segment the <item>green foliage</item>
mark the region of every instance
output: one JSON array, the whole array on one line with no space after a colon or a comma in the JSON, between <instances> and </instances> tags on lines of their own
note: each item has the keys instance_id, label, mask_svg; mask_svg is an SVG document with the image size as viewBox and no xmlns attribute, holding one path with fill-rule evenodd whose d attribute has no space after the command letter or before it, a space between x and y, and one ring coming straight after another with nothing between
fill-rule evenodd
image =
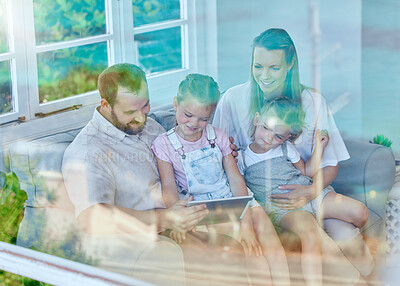
<instances>
[{"instance_id":1,"label":"green foliage","mask_svg":"<svg viewBox=\"0 0 400 286\"><path fill-rule=\"evenodd\" d=\"M392 143L392 141L388 138L381 134L380 134L376 136L375 136L371 142L371 140L369 141L370 143L382 145L387 147L391 149Z\"/></svg>"},{"instance_id":2,"label":"green foliage","mask_svg":"<svg viewBox=\"0 0 400 286\"><path fill-rule=\"evenodd\" d=\"M11 81L10 70L9 61L5 61L7 62L0 62L0 114L3 114L12 111L12 107L11 86Z\"/></svg>"},{"instance_id":3,"label":"green foliage","mask_svg":"<svg viewBox=\"0 0 400 286\"><path fill-rule=\"evenodd\" d=\"M56 100L80 94L87 92L97 90L97 80L99 75L106 66L99 66L94 68L86 67L78 67L71 70L62 80L52 81L47 82L40 85L39 90L39 94L40 102L47 102Z\"/></svg>"},{"instance_id":4,"label":"green foliage","mask_svg":"<svg viewBox=\"0 0 400 286\"><path fill-rule=\"evenodd\" d=\"M181 68L181 35L179 27L140 34L135 36L135 40L138 42L139 60L140 65L146 73L151 73Z\"/></svg>"},{"instance_id":5,"label":"green foliage","mask_svg":"<svg viewBox=\"0 0 400 286\"><path fill-rule=\"evenodd\" d=\"M132 0L134 21L134 26L139 26L151 23L163 21L180 18L180 0Z\"/></svg>"},{"instance_id":6,"label":"green foliage","mask_svg":"<svg viewBox=\"0 0 400 286\"><path fill-rule=\"evenodd\" d=\"M98 35L106 33L105 0L34 0L34 13L36 40L37 44L41 44L55 42L66 41L85 37Z\"/></svg>"},{"instance_id":7,"label":"green foliage","mask_svg":"<svg viewBox=\"0 0 400 286\"><path fill-rule=\"evenodd\" d=\"M30 279L31 278L22 277L18 275L10 273L0 270L0 277L1 285L4 286L44 286L48 285L50 286L52 285L48 284L34 280Z\"/></svg>"},{"instance_id":8,"label":"green foliage","mask_svg":"<svg viewBox=\"0 0 400 286\"><path fill-rule=\"evenodd\" d=\"M15 173L9 173L7 174L0 172L0 187L1 185L0 194L0 241L8 243L15 244L18 231L19 225L23 218L24 212L24 206L27 196L25 192L21 190L19 181ZM0 270L0 280L3 285L8 285L12 286L17 285L23 285L27 286L30 285L34 286L49 285L34 280Z\"/></svg>"},{"instance_id":9,"label":"green foliage","mask_svg":"<svg viewBox=\"0 0 400 286\"><path fill-rule=\"evenodd\" d=\"M24 207L27 196L25 191L21 190L19 180L15 173L10 173L6 174L0 171L0 241L12 244L15 244L20 224L24 215ZM36 227L33 231L39 235L37 239L41 242L41 248L47 253L64 258L87 264L95 265L99 262L86 256L84 251L80 246L79 230L70 228L66 234L61 240L53 241L45 236L46 223L47 219L41 215L39 215L33 218L33 224L27 227ZM0 277L1 285L9 285L42 286L47 284L6 272L0 270Z\"/></svg>"},{"instance_id":10,"label":"green foliage","mask_svg":"<svg viewBox=\"0 0 400 286\"><path fill-rule=\"evenodd\" d=\"M1 187L0 196L0 240L5 242L15 244L18 231L19 224L23 217L23 210L24 204L27 198L26 193L22 190L20 190L20 186L19 181L17 177L14 173L6 174L0 172L0 183Z\"/></svg>"}]
</instances>

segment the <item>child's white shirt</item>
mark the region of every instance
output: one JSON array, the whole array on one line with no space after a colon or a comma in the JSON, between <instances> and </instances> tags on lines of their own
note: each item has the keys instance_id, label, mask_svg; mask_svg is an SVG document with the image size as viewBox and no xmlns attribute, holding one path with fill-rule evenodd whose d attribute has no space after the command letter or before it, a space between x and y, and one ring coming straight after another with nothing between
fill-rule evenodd
<instances>
[{"instance_id":1,"label":"child's white shirt","mask_svg":"<svg viewBox=\"0 0 400 286\"><path fill-rule=\"evenodd\" d=\"M244 174L244 170L245 168L243 160L244 155L247 168L248 167L259 162L278 157L283 155L282 145L281 145L268 151L264 153L259 154L252 151L248 145L244 153L243 150L239 150L240 153L238 157L238 166L239 170L242 175ZM286 140L288 158L293 164L299 162L300 158L300 154L294 146L293 144Z\"/></svg>"}]
</instances>

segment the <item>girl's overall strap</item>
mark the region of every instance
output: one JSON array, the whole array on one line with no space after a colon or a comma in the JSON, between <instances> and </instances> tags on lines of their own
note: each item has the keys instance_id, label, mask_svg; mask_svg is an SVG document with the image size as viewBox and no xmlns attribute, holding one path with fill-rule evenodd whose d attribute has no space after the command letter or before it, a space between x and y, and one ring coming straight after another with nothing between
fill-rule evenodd
<instances>
[{"instance_id":1,"label":"girl's overall strap","mask_svg":"<svg viewBox=\"0 0 400 286\"><path fill-rule=\"evenodd\" d=\"M282 151L284 156L288 157L287 145L285 141L284 143L281 144Z\"/></svg>"},{"instance_id":2,"label":"girl's overall strap","mask_svg":"<svg viewBox=\"0 0 400 286\"><path fill-rule=\"evenodd\" d=\"M179 155L184 156L183 149L182 149L183 147L177 136L175 132L175 128L172 128L167 132L167 136L169 140L174 148L176 152L178 152Z\"/></svg>"},{"instance_id":3,"label":"girl's overall strap","mask_svg":"<svg viewBox=\"0 0 400 286\"><path fill-rule=\"evenodd\" d=\"M246 147L240 147L238 150L239 154L242 158L243 164L245 169L247 169L247 163L246 165L245 155Z\"/></svg>"},{"instance_id":4,"label":"girl's overall strap","mask_svg":"<svg viewBox=\"0 0 400 286\"><path fill-rule=\"evenodd\" d=\"M210 124L208 124L206 128L207 138L207 139L211 145L212 148L216 147L215 146L215 141L216 137L214 127Z\"/></svg>"}]
</instances>

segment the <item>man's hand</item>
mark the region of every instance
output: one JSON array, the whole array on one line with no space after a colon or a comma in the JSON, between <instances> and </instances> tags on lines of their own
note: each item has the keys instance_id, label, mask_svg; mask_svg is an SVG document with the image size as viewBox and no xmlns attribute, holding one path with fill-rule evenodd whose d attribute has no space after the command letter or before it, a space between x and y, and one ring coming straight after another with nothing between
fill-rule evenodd
<instances>
[{"instance_id":1,"label":"man's hand","mask_svg":"<svg viewBox=\"0 0 400 286\"><path fill-rule=\"evenodd\" d=\"M188 199L180 200L171 207L167 209L160 212L159 218L162 223L160 223L161 232L166 229L173 229L185 233L194 229L195 227L209 212L205 204L188 207L187 206L188 201L192 200L192 197Z\"/></svg>"},{"instance_id":2,"label":"man's hand","mask_svg":"<svg viewBox=\"0 0 400 286\"><path fill-rule=\"evenodd\" d=\"M232 148L232 153L231 153L233 157L234 157L236 162L239 160L237 158L238 154L238 150L237 152L238 148L237 145L234 144L235 141L233 137L229 137L229 140L231 144L230 145L231 150Z\"/></svg>"},{"instance_id":3,"label":"man's hand","mask_svg":"<svg viewBox=\"0 0 400 286\"><path fill-rule=\"evenodd\" d=\"M270 197L272 203L282 209L289 210L297 209L303 206L311 200L317 196L314 185L284 185L279 187L279 189L284 190L290 190L290 192L283 194L272 194Z\"/></svg>"}]
</instances>

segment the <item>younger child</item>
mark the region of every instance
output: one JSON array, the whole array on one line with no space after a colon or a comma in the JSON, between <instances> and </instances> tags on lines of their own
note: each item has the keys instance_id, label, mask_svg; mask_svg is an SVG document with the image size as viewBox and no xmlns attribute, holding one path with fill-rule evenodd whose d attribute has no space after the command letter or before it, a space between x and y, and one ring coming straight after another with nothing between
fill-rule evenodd
<instances>
[{"instance_id":1,"label":"younger child","mask_svg":"<svg viewBox=\"0 0 400 286\"><path fill-rule=\"evenodd\" d=\"M220 95L217 84L211 77L198 74L190 74L179 85L178 93L173 102L176 113L176 127L161 135L154 140L152 148L157 160L162 186L163 197L167 207L172 206L180 198L190 196L195 200L216 199L237 196L244 196L248 194L246 185L239 171L234 158L231 153L229 138L221 129L213 127L209 124L210 117L214 111ZM241 240L246 252L250 255L253 251L257 256L263 254L268 262L272 278L275 285L290 285L288 267L284 250L272 224L265 212L260 206L254 206L246 212L241 222ZM171 238L181 244L184 234L172 229Z\"/></svg>"},{"instance_id":2,"label":"younger child","mask_svg":"<svg viewBox=\"0 0 400 286\"><path fill-rule=\"evenodd\" d=\"M302 249L302 268L307 285L322 285L321 274L321 239L319 233L317 221L327 218L334 218L349 222L360 228L365 224L368 218L368 210L365 205L360 202L336 193L330 189L326 188L321 191L317 197L307 203L303 207L296 209L285 203L272 204L268 197L272 194L284 193L288 190L280 190L279 186L288 184L309 185L313 184L311 178L316 175L320 165L321 158L325 148L329 141L329 137L326 131L317 130L315 138L316 144L311 158L305 163L301 159L299 153L288 140L294 140L301 132L304 122L304 113L299 104L285 98L276 98L263 106L260 113L256 113L251 131L253 142L240 153L239 160L239 168L244 175L246 183L253 193L256 200L264 207L268 214L273 212L280 226L293 232L300 238ZM374 264L372 256L369 250L365 258L370 272Z\"/></svg>"}]
</instances>

